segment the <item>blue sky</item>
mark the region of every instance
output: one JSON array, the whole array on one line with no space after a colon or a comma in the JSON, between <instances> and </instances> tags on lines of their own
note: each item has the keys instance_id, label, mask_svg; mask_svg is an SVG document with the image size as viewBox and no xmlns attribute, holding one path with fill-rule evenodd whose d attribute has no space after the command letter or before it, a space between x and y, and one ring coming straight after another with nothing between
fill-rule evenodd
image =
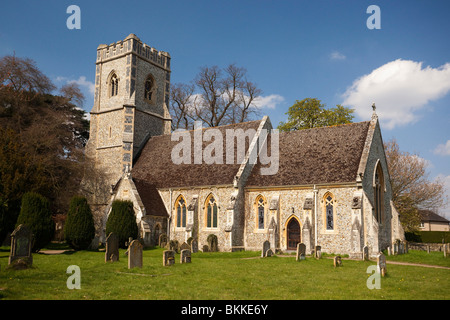
<instances>
[{"instance_id":1,"label":"blue sky","mask_svg":"<svg viewBox=\"0 0 450 320\"><path fill-rule=\"evenodd\" d=\"M385 142L395 137L402 150L417 153L429 163L430 178L442 177L450 190L450 65L450 1L425 1L360 0L350 1L266 1L262 0L180 1L18 1L2 2L0 26L0 56L11 54L34 59L39 67L58 87L69 81L78 81L86 96L85 109L89 112L93 104L92 85L94 80L96 47L101 43L109 44L125 38L129 33L135 33L144 42L157 49L169 52L172 57L172 83L192 81L201 66L217 65L221 67L234 63L248 70L248 75L263 91L262 113L269 115L274 125L285 120L288 108L298 100L313 96L331 107L341 103L356 110L356 122L370 119L372 102L376 103ZM81 30L70 30L66 27L67 7L73 4L81 8ZM366 22L371 15L365 12L370 5L377 5L380 9L381 29L367 29ZM450 208L439 212L450 219Z\"/></svg>"}]
</instances>

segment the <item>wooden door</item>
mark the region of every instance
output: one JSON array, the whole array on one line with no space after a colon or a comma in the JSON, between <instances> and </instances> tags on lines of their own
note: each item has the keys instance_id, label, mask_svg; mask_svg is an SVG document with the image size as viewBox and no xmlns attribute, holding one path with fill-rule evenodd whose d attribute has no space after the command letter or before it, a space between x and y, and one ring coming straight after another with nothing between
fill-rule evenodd
<instances>
[{"instance_id":1,"label":"wooden door","mask_svg":"<svg viewBox=\"0 0 450 320\"><path fill-rule=\"evenodd\" d=\"M290 250L296 250L298 242L299 244L300 242L300 226L298 222L295 218L292 218L288 224L287 229L287 238L288 242L287 249Z\"/></svg>"}]
</instances>

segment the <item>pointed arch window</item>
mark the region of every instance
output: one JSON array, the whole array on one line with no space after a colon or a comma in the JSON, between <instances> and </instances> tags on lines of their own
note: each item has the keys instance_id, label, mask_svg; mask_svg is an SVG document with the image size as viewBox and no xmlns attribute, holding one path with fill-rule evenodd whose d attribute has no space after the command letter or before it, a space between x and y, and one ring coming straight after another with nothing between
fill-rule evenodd
<instances>
[{"instance_id":1,"label":"pointed arch window","mask_svg":"<svg viewBox=\"0 0 450 320\"><path fill-rule=\"evenodd\" d=\"M218 224L218 208L217 203L213 195L211 195L207 198L206 205L206 227L209 228L217 228Z\"/></svg>"},{"instance_id":2,"label":"pointed arch window","mask_svg":"<svg viewBox=\"0 0 450 320\"><path fill-rule=\"evenodd\" d=\"M265 225L265 201L263 196L259 196L256 200L257 212L257 221L258 229L264 229Z\"/></svg>"},{"instance_id":3,"label":"pointed arch window","mask_svg":"<svg viewBox=\"0 0 450 320\"><path fill-rule=\"evenodd\" d=\"M382 168L379 162L378 161L374 174L374 211L375 217L378 223L382 223L382 222L384 218L384 177Z\"/></svg>"},{"instance_id":4,"label":"pointed arch window","mask_svg":"<svg viewBox=\"0 0 450 320\"><path fill-rule=\"evenodd\" d=\"M186 210L187 210L186 206L186 202L182 196L180 196L177 201L175 206L176 210L176 226L179 227L186 227Z\"/></svg>"},{"instance_id":5,"label":"pointed arch window","mask_svg":"<svg viewBox=\"0 0 450 320\"><path fill-rule=\"evenodd\" d=\"M156 87L154 79L150 74L146 79L144 86L144 99L148 102L153 102L155 98L156 94Z\"/></svg>"},{"instance_id":6,"label":"pointed arch window","mask_svg":"<svg viewBox=\"0 0 450 320\"><path fill-rule=\"evenodd\" d=\"M113 73L110 78L109 84L110 90L110 96L112 97L117 95L118 93L119 80L116 74L114 73Z\"/></svg>"},{"instance_id":7,"label":"pointed arch window","mask_svg":"<svg viewBox=\"0 0 450 320\"><path fill-rule=\"evenodd\" d=\"M325 215L326 231L330 231L334 230L334 200L333 195L329 193L325 195Z\"/></svg>"}]
</instances>

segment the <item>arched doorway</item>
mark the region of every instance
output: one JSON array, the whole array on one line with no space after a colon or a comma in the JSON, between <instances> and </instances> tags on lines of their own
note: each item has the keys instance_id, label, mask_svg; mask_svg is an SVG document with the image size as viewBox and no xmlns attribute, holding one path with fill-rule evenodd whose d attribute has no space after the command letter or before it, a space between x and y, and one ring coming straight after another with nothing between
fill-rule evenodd
<instances>
[{"instance_id":1,"label":"arched doorway","mask_svg":"<svg viewBox=\"0 0 450 320\"><path fill-rule=\"evenodd\" d=\"M300 233L300 225L297 219L293 218L291 218L287 226L287 249L290 250L296 250L297 246L297 244L301 242Z\"/></svg>"}]
</instances>

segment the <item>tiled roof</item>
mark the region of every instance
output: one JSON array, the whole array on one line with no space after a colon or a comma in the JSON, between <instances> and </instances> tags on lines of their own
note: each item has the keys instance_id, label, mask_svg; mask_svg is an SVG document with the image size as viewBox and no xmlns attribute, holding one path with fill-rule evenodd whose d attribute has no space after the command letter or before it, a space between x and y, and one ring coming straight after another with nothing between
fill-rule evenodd
<instances>
[{"instance_id":1,"label":"tiled roof","mask_svg":"<svg viewBox=\"0 0 450 320\"><path fill-rule=\"evenodd\" d=\"M343 125L309 129L279 133L279 169L276 175L260 175L261 163L256 164L245 186L276 186L350 182L355 181L370 122L362 122ZM268 145L270 151L270 141Z\"/></svg>"},{"instance_id":2,"label":"tiled roof","mask_svg":"<svg viewBox=\"0 0 450 320\"><path fill-rule=\"evenodd\" d=\"M450 221L443 217L429 210L419 210L419 214L421 215L421 220L424 221L443 222L449 223L448 222Z\"/></svg>"}]
</instances>

